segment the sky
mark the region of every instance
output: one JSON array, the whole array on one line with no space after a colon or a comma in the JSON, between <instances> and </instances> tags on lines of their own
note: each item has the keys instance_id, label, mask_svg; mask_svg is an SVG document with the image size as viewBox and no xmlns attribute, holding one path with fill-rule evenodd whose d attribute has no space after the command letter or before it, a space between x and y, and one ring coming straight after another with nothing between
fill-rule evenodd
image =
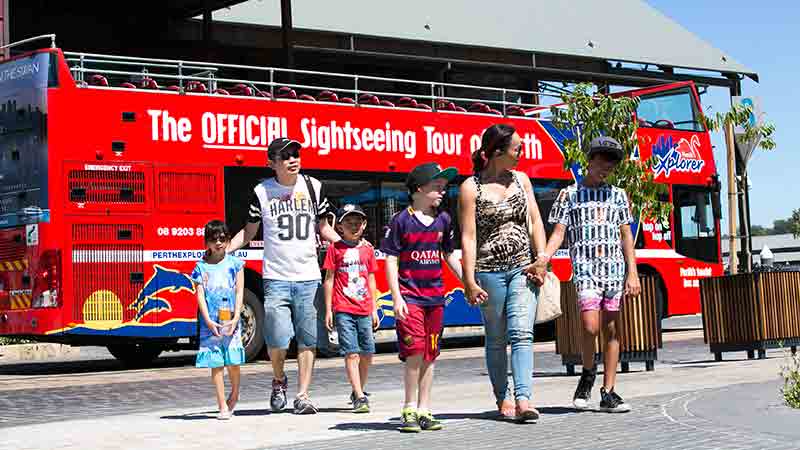
<instances>
[{"instance_id":1,"label":"sky","mask_svg":"<svg viewBox=\"0 0 800 450\"><path fill-rule=\"evenodd\" d=\"M653 7L713 46L721 50L759 75L760 83L745 78L742 85L743 95L758 97L767 120L776 126L775 139L778 148L768 152L757 148L747 167L750 180L751 225L772 226L773 221L791 216L792 210L800 207L800 152L791 139L792 132L799 128L797 111L800 107L800 90L795 79L800 73L800 33L796 30L800 20L800 2L789 0L772 0L761 2L738 0L645 0ZM727 173L725 144L721 133L714 133L712 139L717 167L723 181L723 214L722 229L727 232ZM730 103L728 88L710 88L701 100L704 109L711 107L713 111L728 111Z\"/></svg>"}]
</instances>

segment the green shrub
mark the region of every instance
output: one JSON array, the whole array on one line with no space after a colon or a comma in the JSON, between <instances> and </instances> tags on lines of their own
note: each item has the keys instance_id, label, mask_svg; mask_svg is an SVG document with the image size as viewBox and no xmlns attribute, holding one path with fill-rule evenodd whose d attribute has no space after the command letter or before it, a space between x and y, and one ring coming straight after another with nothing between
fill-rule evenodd
<instances>
[{"instance_id":1,"label":"green shrub","mask_svg":"<svg viewBox=\"0 0 800 450\"><path fill-rule=\"evenodd\" d=\"M784 380L784 384L781 390L784 400L789 407L796 408L800 408L800 354L786 355L787 364L781 368L781 375Z\"/></svg>"}]
</instances>

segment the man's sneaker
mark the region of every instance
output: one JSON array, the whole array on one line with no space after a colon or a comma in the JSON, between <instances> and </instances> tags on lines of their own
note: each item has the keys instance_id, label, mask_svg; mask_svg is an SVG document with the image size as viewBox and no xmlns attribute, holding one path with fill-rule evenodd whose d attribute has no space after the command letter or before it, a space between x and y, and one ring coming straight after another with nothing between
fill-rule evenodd
<instances>
[{"instance_id":1,"label":"man's sneaker","mask_svg":"<svg viewBox=\"0 0 800 450\"><path fill-rule=\"evenodd\" d=\"M574 394L573 401L574 407L578 409L584 409L588 408L592 390L596 376L596 367L592 369L583 369L578 385Z\"/></svg>"},{"instance_id":2,"label":"man's sneaker","mask_svg":"<svg viewBox=\"0 0 800 450\"><path fill-rule=\"evenodd\" d=\"M428 431L432 431L441 430L443 427L440 421L439 421L433 417L432 413L428 412L423 414L418 414L418 421L419 427L423 430Z\"/></svg>"},{"instance_id":3,"label":"man's sneaker","mask_svg":"<svg viewBox=\"0 0 800 450\"><path fill-rule=\"evenodd\" d=\"M401 425L399 429L402 432L417 433L421 431L421 428L418 419L417 412L415 408L403 408L401 412Z\"/></svg>"},{"instance_id":4,"label":"man's sneaker","mask_svg":"<svg viewBox=\"0 0 800 450\"><path fill-rule=\"evenodd\" d=\"M353 400L353 413L366 413L370 412L369 400L366 396Z\"/></svg>"},{"instance_id":5,"label":"man's sneaker","mask_svg":"<svg viewBox=\"0 0 800 450\"><path fill-rule=\"evenodd\" d=\"M294 410L293 409L294 414L303 415L316 414L318 411L309 398L304 396L305 397L296 397L293 404Z\"/></svg>"},{"instance_id":6,"label":"man's sneaker","mask_svg":"<svg viewBox=\"0 0 800 450\"><path fill-rule=\"evenodd\" d=\"M288 385L288 380L286 376L284 376L283 380L279 380L273 379L272 384L272 390L270 398L270 407L273 412L278 412L284 409L287 403L286 393Z\"/></svg>"},{"instance_id":7,"label":"man's sneaker","mask_svg":"<svg viewBox=\"0 0 800 450\"><path fill-rule=\"evenodd\" d=\"M616 413L620 413L627 412L631 410L630 406L615 392L613 388L609 392L605 392L605 388L601 388L601 397L600 410L605 412Z\"/></svg>"}]
</instances>

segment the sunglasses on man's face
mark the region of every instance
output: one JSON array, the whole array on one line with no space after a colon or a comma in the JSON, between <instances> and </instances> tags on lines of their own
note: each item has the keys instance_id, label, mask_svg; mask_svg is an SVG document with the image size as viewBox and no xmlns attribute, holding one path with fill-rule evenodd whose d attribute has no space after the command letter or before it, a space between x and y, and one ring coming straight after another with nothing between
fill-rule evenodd
<instances>
[{"instance_id":1,"label":"sunglasses on man's face","mask_svg":"<svg viewBox=\"0 0 800 450\"><path fill-rule=\"evenodd\" d=\"M293 149L282 149L279 153L278 155L281 160L287 160L291 158L299 158L300 156L299 149L295 148L291 148Z\"/></svg>"}]
</instances>

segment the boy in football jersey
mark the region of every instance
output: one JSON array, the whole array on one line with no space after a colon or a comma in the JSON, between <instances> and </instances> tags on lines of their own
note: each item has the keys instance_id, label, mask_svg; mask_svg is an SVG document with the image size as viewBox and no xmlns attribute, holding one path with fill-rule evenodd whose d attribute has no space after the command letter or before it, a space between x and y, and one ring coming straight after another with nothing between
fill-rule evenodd
<instances>
[{"instance_id":1,"label":"boy in football jersey","mask_svg":"<svg viewBox=\"0 0 800 450\"><path fill-rule=\"evenodd\" d=\"M435 360L439 354L439 341L442 332L445 295L441 259L445 260L455 274L461 279L462 275L460 260L454 255L454 230L452 220L447 212L439 212L447 184L457 175L455 167L442 170L438 164L426 163L414 168L409 175L406 182L412 202L411 206L395 214L387 228L381 247L382 251L387 255L386 266L387 281L392 294L400 359L405 362L404 378L405 400L401 415L401 431L410 432L441 429L442 425L431 413L430 400Z\"/></svg>"}]
</instances>

